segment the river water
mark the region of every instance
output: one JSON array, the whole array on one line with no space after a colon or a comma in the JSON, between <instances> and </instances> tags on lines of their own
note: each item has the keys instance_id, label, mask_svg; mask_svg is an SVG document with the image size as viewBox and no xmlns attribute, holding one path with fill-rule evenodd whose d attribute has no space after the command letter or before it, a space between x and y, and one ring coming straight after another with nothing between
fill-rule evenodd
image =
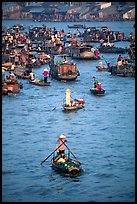
<instances>
[{"instance_id":1,"label":"river water","mask_svg":"<svg viewBox=\"0 0 137 204\"><path fill-rule=\"evenodd\" d=\"M97 72L96 67L99 61L81 61L73 60L77 65L80 75L75 82L61 82L49 79L52 85L48 87L41 87L30 84L27 80L23 80L23 88L20 93L14 96L2 96L2 198L3 202L86 202L135 202L135 78L128 78L113 76L108 72ZM58 137L63 132L67 138L67 145L82 164L83 172L80 176L73 178L56 173L51 167L51 157L44 163L44 167L39 164L54 151ZM62 110L62 101L65 96L65 92L67 88L71 89L73 98L83 98L85 101L85 108L74 112L64 113ZM128 22L85 22L85 26L107 26L113 30L124 31L126 35L134 31L134 22L126 21ZM25 26L34 25L42 25L43 23L49 27L67 30L67 25L74 24L67 22L42 22L5 20L1 23L5 26L10 26L19 23ZM96 97L89 92L93 84L92 77L95 76L101 81L103 88L107 91L104 97ZM112 63L116 62L118 54L103 54L104 58ZM40 78L45 65L34 69L36 76ZM117 46L125 47L129 46L129 42L118 42Z\"/></svg>"}]
</instances>

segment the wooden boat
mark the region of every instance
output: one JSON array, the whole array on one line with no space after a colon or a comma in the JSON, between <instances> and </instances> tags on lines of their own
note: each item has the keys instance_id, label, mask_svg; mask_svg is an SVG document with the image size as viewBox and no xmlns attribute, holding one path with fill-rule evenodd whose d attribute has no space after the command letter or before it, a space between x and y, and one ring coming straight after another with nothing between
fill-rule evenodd
<instances>
[{"instance_id":1,"label":"wooden boat","mask_svg":"<svg viewBox=\"0 0 137 204\"><path fill-rule=\"evenodd\" d=\"M71 57L75 59L86 60L97 60L101 57L96 58L95 53L92 51L90 45L89 47L87 46L81 46L81 47L79 46L77 47L70 47L70 53Z\"/></svg>"},{"instance_id":2,"label":"wooden boat","mask_svg":"<svg viewBox=\"0 0 137 204\"><path fill-rule=\"evenodd\" d=\"M100 71L109 71L110 69L110 68L106 66L107 67L103 66L102 69L100 66L96 66L97 70Z\"/></svg>"},{"instance_id":3,"label":"wooden boat","mask_svg":"<svg viewBox=\"0 0 137 204\"><path fill-rule=\"evenodd\" d=\"M59 172L61 172L72 175L76 175L80 174L82 170L81 163L80 163L76 160L70 158L69 157L67 161L63 162L55 162L55 160L58 156L56 154L56 156L52 158L52 161L51 159L53 169Z\"/></svg>"},{"instance_id":4,"label":"wooden boat","mask_svg":"<svg viewBox=\"0 0 137 204\"><path fill-rule=\"evenodd\" d=\"M102 87L101 89L91 88L90 91L92 94L99 96L103 96L105 93L105 91Z\"/></svg>"},{"instance_id":5,"label":"wooden boat","mask_svg":"<svg viewBox=\"0 0 137 204\"><path fill-rule=\"evenodd\" d=\"M12 95L20 92L21 84L16 80L13 81L9 79L4 81L3 80L2 87L2 95L11 95L12 93Z\"/></svg>"},{"instance_id":6,"label":"wooden boat","mask_svg":"<svg viewBox=\"0 0 137 204\"><path fill-rule=\"evenodd\" d=\"M76 110L84 108L84 103L86 102L82 99L74 99L71 104L73 105L69 106L65 104L64 103L63 107L65 111L69 111Z\"/></svg>"},{"instance_id":7,"label":"wooden boat","mask_svg":"<svg viewBox=\"0 0 137 204\"><path fill-rule=\"evenodd\" d=\"M76 80L76 79L80 74L77 68L76 64L75 64L71 62L67 62L65 63L53 64L49 64L50 68L49 76L52 78L53 78L60 81L62 80L67 81L71 81Z\"/></svg>"},{"instance_id":8,"label":"wooden boat","mask_svg":"<svg viewBox=\"0 0 137 204\"><path fill-rule=\"evenodd\" d=\"M29 80L29 83L40 86L50 86L52 84L50 82L46 82L46 84L43 80L35 79L33 80Z\"/></svg>"},{"instance_id":9,"label":"wooden boat","mask_svg":"<svg viewBox=\"0 0 137 204\"><path fill-rule=\"evenodd\" d=\"M30 79L30 75L28 71L27 73L27 69L23 68L15 68L14 70L14 74L19 78L26 79Z\"/></svg>"},{"instance_id":10,"label":"wooden boat","mask_svg":"<svg viewBox=\"0 0 137 204\"><path fill-rule=\"evenodd\" d=\"M135 77L135 65L131 64L129 64L127 65L120 66L118 67L117 65L113 66L111 66L111 71L110 69L111 75L114 75L124 77Z\"/></svg>"},{"instance_id":11,"label":"wooden boat","mask_svg":"<svg viewBox=\"0 0 137 204\"><path fill-rule=\"evenodd\" d=\"M86 26L82 24L75 24L73 25L68 25L68 28L81 28L86 29Z\"/></svg>"},{"instance_id":12,"label":"wooden boat","mask_svg":"<svg viewBox=\"0 0 137 204\"><path fill-rule=\"evenodd\" d=\"M127 48L113 47L114 46L110 47L105 47L101 46L98 48L99 52L104 53L119 53L124 54L128 53L128 49Z\"/></svg>"}]
</instances>

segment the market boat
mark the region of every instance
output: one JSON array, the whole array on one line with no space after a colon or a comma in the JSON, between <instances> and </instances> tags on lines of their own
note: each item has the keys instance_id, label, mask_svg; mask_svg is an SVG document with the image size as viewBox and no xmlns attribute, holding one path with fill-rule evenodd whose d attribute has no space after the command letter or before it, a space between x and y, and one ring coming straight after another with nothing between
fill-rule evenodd
<instances>
[{"instance_id":1,"label":"market boat","mask_svg":"<svg viewBox=\"0 0 137 204\"><path fill-rule=\"evenodd\" d=\"M119 65L111 66L111 71L110 69L111 75L114 75L124 77L135 77L135 65L133 64L127 64L129 65L117 66Z\"/></svg>"},{"instance_id":2,"label":"market boat","mask_svg":"<svg viewBox=\"0 0 137 204\"><path fill-rule=\"evenodd\" d=\"M60 173L64 173L69 175L70 176L77 176L81 174L83 170L82 169L81 161L80 163L79 161L73 153L68 147L65 143L65 137L62 133L58 139L58 140L60 144L56 146L56 149L47 157L41 162L41 166L51 155L53 155L51 160L52 166L54 170ZM60 149L63 144L67 149L68 150L63 149L65 150Z\"/></svg>"},{"instance_id":3,"label":"market boat","mask_svg":"<svg viewBox=\"0 0 137 204\"><path fill-rule=\"evenodd\" d=\"M59 172L61 172L72 175L76 175L80 174L82 170L81 163L78 161L70 158L69 157L67 161L63 162L58 162L57 163L56 158L58 158L58 155L54 156L53 155L52 161L51 159L53 169Z\"/></svg>"},{"instance_id":4,"label":"market boat","mask_svg":"<svg viewBox=\"0 0 137 204\"><path fill-rule=\"evenodd\" d=\"M99 52L104 53L119 53L124 54L128 53L128 48L112 47L114 46L111 47L107 46L109 47L105 46L107 47L101 46L98 48Z\"/></svg>"},{"instance_id":5,"label":"market boat","mask_svg":"<svg viewBox=\"0 0 137 204\"><path fill-rule=\"evenodd\" d=\"M73 25L68 25L68 28L81 28L86 29L86 26L82 24L75 24Z\"/></svg>"},{"instance_id":6,"label":"market boat","mask_svg":"<svg viewBox=\"0 0 137 204\"><path fill-rule=\"evenodd\" d=\"M2 83L2 95L12 95L20 92L20 88L22 88L22 84L21 84L16 80L13 81L9 79L8 80L4 80Z\"/></svg>"},{"instance_id":7,"label":"market boat","mask_svg":"<svg viewBox=\"0 0 137 204\"><path fill-rule=\"evenodd\" d=\"M43 80L35 79L33 80L29 80L29 83L40 86L50 86L52 84L50 82L46 82L46 84Z\"/></svg>"},{"instance_id":8,"label":"market boat","mask_svg":"<svg viewBox=\"0 0 137 204\"><path fill-rule=\"evenodd\" d=\"M52 78L53 78L60 81L62 80L67 81L71 81L76 80L76 79L80 74L77 68L76 64L75 64L72 62L66 62L64 63L61 62L57 63L53 63L53 64L51 63L49 64L50 68L49 76Z\"/></svg>"},{"instance_id":9,"label":"market boat","mask_svg":"<svg viewBox=\"0 0 137 204\"><path fill-rule=\"evenodd\" d=\"M74 99L72 102L71 106L67 105L66 106L66 102L63 106L63 107L65 111L69 111L76 110L84 108L84 103L85 103L84 99Z\"/></svg>"},{"instance_id":10,"label":"market boat","mask_svg":"<svg viewBox=\"0 0 137 204\"><path fill-rule=\"evenodd\" d=\"M90 49L93 49L89 46L80 46L76 47L70 47L70 56L75 59L86 60L96 60L100 59L99 55L98 57L95 56L95 52L94 52Z\"/></svg>"},{"instance_id":11,"label":"market boat","mask_svg":"<svg viewBox=\"0 0 137 204\"><path fill-rule=\"evenodd\" d=\"M71 96L71 90L69 89L67 89L66 92L65 102L63 99L63 107L65 111L77 110L80 109L84 108L84 103L85 103L84 99L72 99Z\"/></svg>"},{"instance_id":12,"label":"market boat","mask_svg":"<svg viewBox=\"0 0 137 204\"><path fill-rule=\"evenodd\" d=\"M15 68L14 70L14 74L19 78L26 79L30 79L30 73L26 70L28 69L22 68Z\"/></svg>"},{"instance_id":13,"label":"market boat","mask_svg":"<svg viewBox=\"0 0 137 204\"><path fill-rule=\"evenodd\" d=\"M110 69L110 68L106 66L100 67L101 66L96 66L97 70L100 71L109 71Z\"/></svg>"},{"instance_id":14,"label":"market boat","mask_svg":"<svg viewBox=\"0 0 137 204\"><path fill-rule=\"evenodd\" d=\"M92 94L99 96L104 96L105 92L105 90L103 88L99 89L95 88L91 88L90 91Z\"/></svg>"}]
</instances>

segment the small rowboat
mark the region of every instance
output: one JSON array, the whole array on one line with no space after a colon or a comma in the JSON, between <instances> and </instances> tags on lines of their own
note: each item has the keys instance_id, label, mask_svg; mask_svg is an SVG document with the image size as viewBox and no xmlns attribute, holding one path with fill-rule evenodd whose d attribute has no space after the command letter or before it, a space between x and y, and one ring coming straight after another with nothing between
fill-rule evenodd
<instances>
[{"instance_id":1,"label":"small rowboat","mask_svg":"<svg viewBox=\"0 0 137 204\"><path fill-rule=\"evenodd\" d=\"M105 90L101 88L102 89L91 88L90 91L92 94L99 96L103 96L105 94Z\"/></svg>"},{"instance_id":2,"label":"small rowboat","mask_svg":"<svg viewBox=\"0 0 137 204\"><path fill-rule=\"evenodd\" d=\"M64 110L67 111L76 110L84 108L84 103L86 102L82 99L74 99L74 101L73 101L71 106L67 106L65 103L63 106Z\"/></svg>"},{"instance_id":3,"label":"small rowboat","mask_svg":"<svg viewBox=\"0 0 137 204\"><path fill-rule=\"evenodd\" d=\"M110 71L110 68L108 67L103 66L102 69L100 66L96 66L97 70L100 71Z\"/></svg>"},{"instance_id":4,"label":"small rowboat","mask_svg":"<svg viewBox=\"0 0 137 204\"><path fill-rule=\"evenodd\" d=\"M55 162L55 161L58 156L54 157L53 156L52 161L51 159L53 169L59 172L61 172L72 175L76 175L80 174L82 170L81 163L80 163L76 160L70 158L69 157L67 161L63 162Z\"/></svg>"},{"instance_id":5,"label":"small rowboat","mask_svg":"<svg viewBox=\"0 0 137 204\"><path fill-rule=\"evenodd\" d=\"M40 86L50 86L52 84L50 82L46 82L45 84L45 82L41 80L36 79L34 80L29 80L29 83Z\"/></svg>"}]
</instances>

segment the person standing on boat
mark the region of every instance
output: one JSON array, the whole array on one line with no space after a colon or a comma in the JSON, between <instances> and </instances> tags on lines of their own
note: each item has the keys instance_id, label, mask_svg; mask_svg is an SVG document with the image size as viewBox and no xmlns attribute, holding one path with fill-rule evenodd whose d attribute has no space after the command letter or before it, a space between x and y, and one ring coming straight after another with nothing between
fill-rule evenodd
<instances>
[{"instance_id":1,"label":"person standing on boat","mask_svg":"<svg viewBox=\"0 0 137 204\"><path fill-rule=\"evenodd\" d=\"M97 85L96 89L99 90L101 90L101 85L100 81Z\"/></svg>"},{"instance_id":2,"label":"person standing on boat","mask_svg":"<svg viewBox=\"0 0 137 204\"><path fill-rule=\"evenodd\" d=\"M99 52L97 48L95 52L96 59L98 59L99 55Z\"/></svg>"},{"instance_id":3,"label":"person standing on boat","mask_svg":"<svg viewBox=\"0 0 137 204\"><path fill-rule=\"evenodd\" d=\"M48 69L45 68L43 73L44 77L44 82L47 83L47 79L49 75L49 73Z\"/></svg>"},{"instance_id":4,"label":"person standing on boat","mask_svg":"<svg viewBox=\"0 0 137 204\"><path fill-rule=\"evenodd\" d=\"M31 72L30 75L30 79L32 82L35 78L35 76L34 72Z\"/></svg>"},{"instance_id":5,"label":"person standing on boat","mask_svg":"<svg viewBox=\"0 0 137 204\"><path fill-rule=\"evenodd\" d=\"M72 90L68 89L66 91L66 106L71 106L71 95L70 97L71 93L71 91Z\"/></svg>"},{"instance_id":6,"label":"person standing on boat","mask_svg":"<svg viewBox=\"0 0 137 204\"><path fill-rule=\"evenodd\" d=\"M94 88L96 88L99 82L97 78L94 76L93 75L94 84Z\"/></svg>"},{"instance_id":7,"label":"person standing on boat","mask_svg":"<svg viewBox=\"0 0 137 204\"><path fill-rule=\"evenodd\" d=\"M59 154L65 153L65 149L67 147L63 144L68 140L66 140L66 136L62 134L61 134L58 139L59 145L61 145L59 148Z\"/></svg>"}]
</instances>

